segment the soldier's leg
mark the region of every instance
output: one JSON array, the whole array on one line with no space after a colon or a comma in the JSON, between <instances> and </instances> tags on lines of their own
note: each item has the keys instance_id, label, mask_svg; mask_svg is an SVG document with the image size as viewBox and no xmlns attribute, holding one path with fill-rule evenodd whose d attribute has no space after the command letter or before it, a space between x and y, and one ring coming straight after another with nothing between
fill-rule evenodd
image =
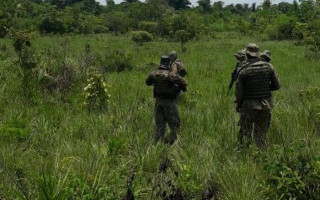
<instances>
[{"instance_id":1,"label":"soldier's leg","mask_svg":"<svg viewBox=\"0 0 320 200\"><path fill-rule=\"evenodd\" d=\"M160 102L163 100L157 99L156 98L155 109L155 118L156 132L154 138L155 142L157 142L161 139L164 139L166 127L166 123L164 109Z\"/></svg>"},{"instance_id":2,"label":"soldier's leg","mask_svg":"<svg viewBox=\"0 0 320 200\"><path fill-rule=\"evenodd\" d=\"M265 149L267 146L267 142L266 138L267 132L269 128L270 124L271 114L270 110L261 110L257 112L254 129L254 137L257 147L259 147L261 149Z\"/></svg>"},{"instance_id":3,"label":"soldier's leg","mask_svg":"<svg viewBox=\"0 0 320 200\"><path fill-rule=\"evenodd\" d=\"M180 121L179 112L177 106L177 102L176 100L172 100L168 102L168 105L165 110L165 115L171 131L167 141L169 144L173 144L177 138L180 126Z\"/></svg>"},{"instance_id":4,"label":"soldier's leg","mask_svg":"<svg viewBox=\"0 0 320 200\"><path fill-rule=\"evenodd\" d=\"M252 138L251 134L252 134L253 127L252 112L251 110L246 109L241 112L241 115L239 123L240 127L238 139L239 139L239 144L242 145L246 144L248 147L251 142Z\"/></svg>"}]
</instances>

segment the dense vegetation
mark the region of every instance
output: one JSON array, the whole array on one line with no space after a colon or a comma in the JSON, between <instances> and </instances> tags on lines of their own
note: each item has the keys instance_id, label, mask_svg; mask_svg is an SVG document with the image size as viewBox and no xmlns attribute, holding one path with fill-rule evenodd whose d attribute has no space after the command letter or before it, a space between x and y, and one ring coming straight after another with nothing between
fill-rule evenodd
<instances>
[{"instance_id":1,"label":"dense vegetation","mask_svg":"<svg viewBox=\"0 0 320 200\"><path fill-rule=\"evenodd\" d=\"M31 0L27 1L21 0L2 0L0 3L0 17L1 21L0 32L0 37L6 36L11 28L20 29L25 29L38 32L42 34L64 34L68 33L81 34L101 33L114 32L115 34L124 33L134 30L147 31L155 37L161 37L180 40L175 37L177 32L181 30L185 31L190 39L204 36L209 37L214 37L216 32L231 31L236 31L242 34L249 34L260 37L264 39L281 40L286 39L296 39L302 42L312 44L316 41L314 48L318 48L319 44L320 10L319 1L309 0L295 1L292 3L282 2L278 4L271 4L271 0L265 0L262 5L234 4L228 5L224 5L223 1L217 1L212 4L210 0L199 0L197 7L191 7L189 0L147 0L146 2L132 1L128 0L120 4L115 4L113 0L107 0L107 6L102 6L94 0Z\"/></svg>"},{"instance_id":2,"label":"dense vegetation","mask_svg":"<svg viewBox=\"0 0 320 200\"><path fill-rule=\"evenodd\" d=\"M182 127L178 142L170 148L162 144L154 145L152 140L153 130L153 104L152 89L145 86L144 81L149 72L156 67L161 55L179 47L180 43L150 42L142 45L134 43L129 35L123 36L99 35L64 37L45 37L36 39L21 37L17 34L14 41L6 39L1 40L0 82L1 87L0 164L0 199L120 199L126 196L127 190L132 191L136 199L231 199L289 199L290 197L300 199L318 199L320 178L319 139L319 99L320 91L315 86L320 84L317 75L320 69L319 62L308 56L312 51L289 42L266 42L255 40L229 33L216 36L215 40L201 40L186 44L187 52L180 55L188 70L189 91L181 97L179 103L182 121ZM254 147L237 151L237 124L238 116L234 110L233 95L227 95L227 88L234 61L232 54L250 42L257 42L262 49L270 49L273 54L273 63L279 73L283 87L274 97L274 108L271 129L268 134L269 147L267 151L260 152Z\"/></svg>"},{"instance_id":3,"label":"dense vegetation","mask_svg":"<svg viewBox=\"0 0 320 200\"><path fill-rule=\"evenodd\" d=\"M210 0L199 0L197 7L190 7L189 0L149 0L144 3L134 0L115 5L112 0L107 0L107 6L101 6L93 0L0 0L0 159L0 199L90 200L103 199L126 199L132 195L137 199L183 200L196 199L255 200L268 199L320 199L320 119L319 58L320 32L319 1L304 0L299 2L272 4L267 0L262 5L248 4L224 5L221 1L211 4ZM268 133L269 149L260 152L254 145L246 149L237 149L238 115L234 109L234 96L227 92L230 75L235 63L232 54L252 42L256 42L262 50L270 49L273 57L272 63L281 77L282 89L274 94L274 106L271 127ZM149 72L157 67L161 56L173 50L177 50L188 71L188 92L180 96L179 103L182 125L178 141L172 146L153 143L154 121L152 89L143 84Z\"/></svg>"}]
</instances>

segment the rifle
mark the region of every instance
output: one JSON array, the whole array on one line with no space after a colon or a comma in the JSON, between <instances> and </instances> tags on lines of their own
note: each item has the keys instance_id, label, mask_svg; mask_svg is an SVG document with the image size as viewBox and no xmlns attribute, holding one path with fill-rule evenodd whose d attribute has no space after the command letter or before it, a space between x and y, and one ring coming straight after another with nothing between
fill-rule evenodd
<instances>
[{"instance_id":1,"label":"rifle","mask_svg":"<svg viewBox=\"0 0 320 200\"><path fill-rule=\"evenodd\" d=\"M235 81L237 80L238 74L237 70L239 63L236 63L236 64L235 68L231 74L231 81L230 81L228 89L229 89L228 92L229 94L231 90Z\"/></svg>"}]
</instances>

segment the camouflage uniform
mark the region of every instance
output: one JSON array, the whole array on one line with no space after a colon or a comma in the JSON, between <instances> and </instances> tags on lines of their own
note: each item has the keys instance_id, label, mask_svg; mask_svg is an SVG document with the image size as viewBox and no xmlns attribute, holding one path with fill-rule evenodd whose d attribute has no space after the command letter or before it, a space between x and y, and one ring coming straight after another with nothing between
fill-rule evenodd
<instances>
[{"instance_id":1,"label":"camouflage uniform","mask_svg":"<svg viewBox=\"0 0 320 200\"><path fill-rule=\"evenodd\" d=\"M273 66L267 62L259 60L259 49L257 45L253 44L248 44L246 51L249 63L239 74L236 86L236 96L237 110L241 115L239 123L240 127L239 138L239 143L243 145L243 137L246 137L250 140L247 142L251 142L251 133L254 132L253 136L257 146L264 149L267 145L266 140L266 134L269 128L271 116L272 103L271 92L280 89L280 84L275 70Z\"/></svg>"},{"instance_id":2,"label":"camouflage uniform","mask_svg":"<svg viewBox=\"0 0 320 200\"><path fill-rule=\"evenodd\" d=\"M177 137L180 125L180 119L178 110L177 105L177 97L181 90L185 92L187 84L184 79L177 74L169 71L167 67L161 66L160 68L152 72L147 78L146 83L149 86L154 85L155 110L155 121L156 125L155 142L157 142L161 139L165 139L166 124L168 123L171 133L169 137L165 142L173 144Z\"/></svg>"},{"instance_id":3,"label":"camouflage uniform","mask_svg":"<svg viewBox=\"0 0 320 200\"><path fill-rule=\"evenodd\" d=\"M181 60L179 59L178 58L177 53L176 51L172 51L169 55L169 59L171 60L169 70L173 72L178 74L179 76L183 77L187 75L187 72Z\"/></svg>"}]
</instances>

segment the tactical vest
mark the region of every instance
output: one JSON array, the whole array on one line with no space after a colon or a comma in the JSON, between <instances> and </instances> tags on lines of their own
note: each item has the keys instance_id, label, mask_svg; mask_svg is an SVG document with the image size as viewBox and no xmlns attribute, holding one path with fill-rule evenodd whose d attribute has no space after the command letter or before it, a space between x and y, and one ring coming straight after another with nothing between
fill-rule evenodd
<instances>
[{"instance_id":1,"label":"tactical vest","mask_svg":"<svg viewBox=\"0 0 320 200\"><path fill-rule=\"evenodd\" d=\"M179 92L180 91L178 86L174 85L172 81L170 81L169 76L169 71L167 70L156 70L153 75L154 94L154 97L156 97L164 99L172 99L176 98Z\"/></svg>"},{"instance_id":2,"label":"tactical vest","mask_svg":"<svg viewBox=\"0 0 320 200\"><path fill-rule=\"evenodd\" d=\"M259 61L254 63L250 65L245 68L245 76L246 78L244 94L244 99L250 100L255 99L260 99L269 98L271 97L270 82L271 73L271 69L270 65L266 62Z\"/></svg>"}]
</instances>

